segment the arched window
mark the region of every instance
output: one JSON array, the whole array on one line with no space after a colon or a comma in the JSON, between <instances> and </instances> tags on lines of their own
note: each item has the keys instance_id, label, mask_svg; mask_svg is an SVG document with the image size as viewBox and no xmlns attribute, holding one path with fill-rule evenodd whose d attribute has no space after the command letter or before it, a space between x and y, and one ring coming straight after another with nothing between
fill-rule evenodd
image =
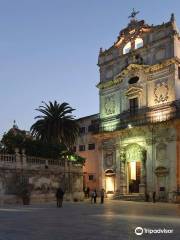
<instances>
[{"instance_id":1,"label":"arched window","mask_svg":"<svg viewBox=\"0 0 180 240\"><path fill-rule=\"evenodd\" d=\"M129 42L124 46L123 50L123 54L127 54L131 49L131 42Z\"/></svg>"},{"instance_id":2,"label":"arched window","mask_svg":"<svg viewBox=\"0 0 180 240\"><path fill-rule=\"evenodd\" d=\"M135 41L135 49L137 49L143 46L143 39L139 38L136 38Z\"/></svg>"}]
</instances>

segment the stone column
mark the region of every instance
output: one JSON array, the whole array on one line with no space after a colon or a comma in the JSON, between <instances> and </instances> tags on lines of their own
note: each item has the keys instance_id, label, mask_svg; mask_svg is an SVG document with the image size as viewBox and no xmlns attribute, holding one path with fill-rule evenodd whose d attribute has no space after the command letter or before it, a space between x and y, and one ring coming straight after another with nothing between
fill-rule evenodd
<instances>
[{"instance_id":1,"label":"stone column","mask_svg":"<svg viewBox=\"0 0 180 240\"><path fill-rule=\"evenodd\" d=\"M139 190L140 194L145 194L146 190L146 161L145 154L143 154L144 157L141 161L141 175L140 179Z\"/></svg>"},{"instance_id":2,"label":"stone column","mask_svg":"<svg viewBox=\"0 0 180 240\"><path fill-rule=\"evenodd\" d=\"M127 193L127 185L126 176L125 167L125 163L126 162L122 161L120 163L120 177L121 175L120 180L120 194L124 194L123 195Z\"/></svg>"},{"instance_id":3,"label":"stone column","mask_svg":"<svg viewBox=\"0 0 180 240\"><path fill-rule=\"evenodd\" d=\"M71 188L70 183L71 185L70 172L71 171L70 160L69 162L66 158L65 160L65 164L64 173L64 184L65 196L66 200L71 200L72 198L72 197L70 190Z\"/></svg>"},{"instance_id":4,"label":"stone column","mask_svg":"<svg viewBox=\"0 0 180 240\"><path fill-rule=\"evenodd\" d=\"M21 168L21 164L22 166L21 161L21 155L19 153L19 148L15 148L15 152L16 162L16 168Z\"/></svg>"},{"instance_id":5,"label":"stone column","mask_svg":"<svg viewBox=\"0 0 180 240\"><path fill-rule=\"evenodd\" d=\"M126 171L125 160L126 162L125 154L125 150L123 149L121 149L120 154L120 194L124 194L123 195L127 193L127 184L126 175Z\"/></svg>"},{"instance_id":6,"label":"stone column","mask_svg":"<svg viewBox=\"0 0 180 240\"><path fill-rule=\"evenodd\" d=\"M27 166L27 160L26 162L27 159L26 158L25 149L22 149L22 160L23 168L26 168Z\"/></svg>"},{"instance_id":7,"label":"stone column","mask_svg":"<svg viewBox=\"0 0 180 240\"><path fill-rule=\"evenodd\" d=\"M120 175L121 177L120 170L120 157L119 148L119 144L116 144L116 155L115 153L116 157L115 155L116 163L116 172L115 187L115 191L116 193L120 193Z\"/></svg>"}]
</instances>

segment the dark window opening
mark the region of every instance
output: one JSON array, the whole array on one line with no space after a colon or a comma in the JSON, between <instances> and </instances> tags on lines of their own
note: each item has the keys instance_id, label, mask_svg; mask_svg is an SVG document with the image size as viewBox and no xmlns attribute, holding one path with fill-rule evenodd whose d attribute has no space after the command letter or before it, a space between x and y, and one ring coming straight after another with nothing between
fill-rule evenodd
<instances>
[{"instance_id":1,"label":"dark window opening","mask_svg":"<svg viewBox=\"0 0 180 240\"><path fill-rule=\"evenodd\" d=\"M84 134L85 132L85 127L81 127L79 130L80 135L81 134Z\"/></svg>"},{"instance_id":2,"label":"dark window opening","mask_svg":"<svg viewBox=\"0 0 180 240\"><path fill-rule=\"evenodd\" d=\"M138 82L139 78L138 76L134 76L136 77L132 77L128 82L130 84L134 84Z\"/></svg>"},{"instance_id":3,"label":"dark window opening","mask_svg":"<svg viewBox=\"0 0 180 240\"><path fill-rule=\"evenodd\" d=\"M89 180L92 181L94 180L94 175L89 175Z\"/></svg>"},{"instance_id":4,"label":"dark window opening","mask_svg":"<svg viewBox=\"0 0 180 240\"><path fill-rule=\"evenodd\" d=\"M129 100L130 109L130 113L134 114L135 113L138 111L138 98L134 98Z\"/></svg>"},{"instance_id":5,"label":"dark window opening","mask_svg":"<svg viewBox=\"0 0 180 240\"><path fill-rule=\"evenodd\" d=\"M93 143L88 145L88 150L94 150L95 148L95 144Z\"/></svg>"},{"instance_id":6,"label":"dark window opening","mask_svg":"<svg viewBox=\"0 0 180 240\"><path fill-rule=\"evenodd\" d=\"M178 67L178 77L180 80L180 67Z\"/></svg>"},{"instance_id":7,"label":"dark window opening","mask_svg":"<svg viewBox=\"0 0 180 240\"><path fill-rule=\"evenodd\" d=\"M79 151L85 151L85 145L79 145Z\"/></svg>"},{"instance_id":8,"label":"dark window opening","mask_svg":"<svg viewBox=\"0 0 180 240\"><path fill-rule=\"evenodd\" d=\"M94 125L89 125L88 128L88 132L93 132L94 130Z\"/></svg>"}]
</instances>

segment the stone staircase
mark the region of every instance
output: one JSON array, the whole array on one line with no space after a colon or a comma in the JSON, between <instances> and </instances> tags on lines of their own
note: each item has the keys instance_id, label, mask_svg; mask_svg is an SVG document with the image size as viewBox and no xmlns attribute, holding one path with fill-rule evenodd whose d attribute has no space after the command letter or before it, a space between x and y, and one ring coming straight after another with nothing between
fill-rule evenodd
<instances>
[{"instance_id":1,"label":"stone staircase","mask_svg":"<svg viewBox=\"0 0 180 240\"><path fill-rule=\"evenodd\" d=\"M145 201L145 196L142 194L134 193L132 194L128 194L124 195L118 194L114 195L113 199L116 200L120 199L118 200L131 201Z\"/></svg>"}]
</instances>

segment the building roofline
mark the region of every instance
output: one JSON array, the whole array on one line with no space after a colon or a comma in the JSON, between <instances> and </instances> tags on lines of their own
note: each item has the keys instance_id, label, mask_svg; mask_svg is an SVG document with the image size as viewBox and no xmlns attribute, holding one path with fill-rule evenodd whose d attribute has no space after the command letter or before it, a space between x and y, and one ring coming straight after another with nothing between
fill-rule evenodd
<instances>
[{"instance_id":1,"label":"building roofline","mask_svg":"<svg viewBox=\"0 0 180 240\"><path fill-rule=\"evenodd\" d=\"M83 117L81 117L76 120L82 120L87 118L91 118L92 117L97 116L97 119L99 117L99 113L95 113L97 114L88 115Z\"/></svg>"}]
</instances>

